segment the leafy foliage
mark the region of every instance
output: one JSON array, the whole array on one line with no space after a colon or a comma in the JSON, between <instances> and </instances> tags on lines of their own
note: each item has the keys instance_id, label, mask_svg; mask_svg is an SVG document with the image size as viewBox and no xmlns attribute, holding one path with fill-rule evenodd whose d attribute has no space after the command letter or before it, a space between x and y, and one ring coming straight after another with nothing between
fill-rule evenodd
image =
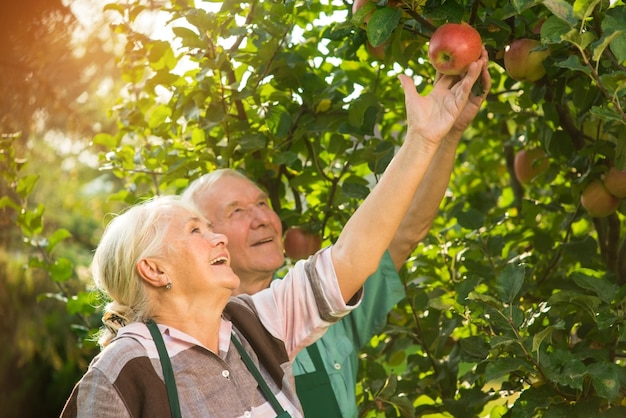
<instances>
[{"instance_id":1,"label":"leafy foliage","mask_svg":"<svg viewBox=\"0 0 626 418\"><path fill-rule=\"evenodd\" d=\"M626 8L622 3L597 0L522 0L512 1L414 0L370 2L353 13L350 4L305 1L199 2L176 0L165 8L174 35L172 42L153 39L133 28L146 7L139 2L104 7L120 17L114 29L127 43L119 64L127 86L115 109L118 129L94 136L94 144L101 150L100 165L126 184L111 198L129 204L149 195L181 191L193 178L217 167L241 168L265 187L285 226L306 224L331 244L347 219L383 173L405 131L403 97L396 75L401 72L413 75L420 93L427 94L436 74L426 59L427 42L434 28L447 21L466 21L478 29L490 54L493 85L486 104L459 146L457 162L449 190L430 234L416 250L402 271L407 296L391 313L388 328L363 351L358 389L361 416L618 417L626 413L625 325L626 243L624 199L617 211L604 218L591 218L578 201L583 188L613 166L626 170ZM551 52L545 63L547 75L534 83L513 81L504 70L503 53L510 40L525 37L537 39ZM516 180L512 163L517 150L542 147L546 152L551 166L527 186ZM48 270L62 280L68 272L62 265Z\"/></svg>"}]
</instances>

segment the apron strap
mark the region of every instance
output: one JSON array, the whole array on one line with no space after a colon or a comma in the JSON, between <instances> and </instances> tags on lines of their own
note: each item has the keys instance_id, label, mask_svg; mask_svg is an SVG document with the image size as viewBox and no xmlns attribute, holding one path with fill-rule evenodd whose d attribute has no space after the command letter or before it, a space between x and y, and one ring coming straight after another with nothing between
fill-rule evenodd
<instances>
[{"instance_id":1,"label":"apron strap","mask_svg":"<svg viewBox=\"0 0 626 418\"><path fill-rule=\"evenodd\" d=\"M170 360L164 341L156 323L150 318L146 323L146 324L151 334L156 346L162 367L170 407L170 411L173 418L182 418L174 375Z\"/></svg>"},{"instance_id":2,"label":"apron strap","mask_svg":"<svg viewBox=\"0 0 626 418\"><path fill-rule=\"evenodd\" d=\"M325 367L321 358L321 357L318 346L315 343L308 346L307 350L315 368L317 371L321 371L325 373Z\"/></svg>"},{"instance_id":3,"label":"apron strap","mask_svg":"<svg viewBox=\"0 0 626 418\"><path fill-rule=\"evenodd\" d=\"M277 417L290 417L290 414L284 410L261 375L258 369L233 332L231 335L231 340L236 347L241 357L248 369L256 379L260 387L266 398L270 403L277 414Z\"/></svg>"}]
</instances>

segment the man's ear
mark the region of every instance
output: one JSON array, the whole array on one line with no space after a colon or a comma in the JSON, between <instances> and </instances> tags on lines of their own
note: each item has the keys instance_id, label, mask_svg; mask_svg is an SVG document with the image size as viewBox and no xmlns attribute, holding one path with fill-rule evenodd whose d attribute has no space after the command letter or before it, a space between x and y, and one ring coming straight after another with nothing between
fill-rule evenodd
<instances>
[{"instance_id":1,"label":"man's ear","mask_svg":"<svg viewBox=\"0 0 626 418\"><path fill-rule=\"evenodd\" d=\"M159 264L155 260L151 259L141 259L137 264L137 270L140 276L149 284L155 287L161 287L166 286L169 281L166 274L161 270Z\"/></svg>"}]
</instances>

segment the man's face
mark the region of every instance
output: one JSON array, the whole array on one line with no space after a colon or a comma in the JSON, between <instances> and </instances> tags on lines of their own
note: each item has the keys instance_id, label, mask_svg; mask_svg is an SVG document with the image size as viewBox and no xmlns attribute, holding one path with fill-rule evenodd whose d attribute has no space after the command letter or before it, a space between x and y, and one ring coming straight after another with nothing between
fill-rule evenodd
<instances>
[{"instance_id":1,"label":"man's face","mask_svg":"<svg viewBox=\"0 0 626 418\"><path fill-rule=\"evenodd\" d=\"M214 183L208 190L196 195L195 201L201 212L213 225L215 232L226 235L228 239L228 247L231 257L231 267L240 278L244 286L246 282L269 278L284 264L284 254L282 240L282 227L280 219L270 206L266 194L250 181L244 178L228 176L223 176Z\"/></svg>"}]
</instances>

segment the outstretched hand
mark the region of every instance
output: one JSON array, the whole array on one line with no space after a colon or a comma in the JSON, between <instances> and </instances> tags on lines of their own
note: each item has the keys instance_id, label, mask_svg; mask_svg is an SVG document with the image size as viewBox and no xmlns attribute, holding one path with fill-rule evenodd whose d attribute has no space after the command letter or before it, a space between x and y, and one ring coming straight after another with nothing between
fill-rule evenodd
<instances>
[{"instance_id":1,"label":"outstretched hand","mask_svg":"<svg viewBox=\"0 0 626 418\"><path fill-rule=\"evenodd\" d=\"M428 95L422 96L416 91L415 86L411 78L405 75L398 75L404 91L408 125L407 139L417 134L424 145L437 147L443 138L452 131L464 131L475 117L491 86L491 81L487 68L487 54L484 48L481 57L475 62L471 64L466 74L461 77L443 76L437 76L433 89ZM475 96L472 92L473 85L480 77L483 91L481 96Z\"/></svg>"},{"instance_id":2,"label":"outstretched hand","mask_svg":"<svg viewBox=\"0 0 626 418\"><path fill-rule=\"evenodd\" d=\"M488 60L488 54L484 47L478 62L482 62L482 68L478 82L478 96L476 90L476 85L474 85L468 101L451 129L451 133L459 136L465 131L476 116L490 89L492 84L490 75L487 68ZM443 82L451 85L459 81L459 77L446 76L438 74L435 83Z\"/></svg>"}]
</instances>

